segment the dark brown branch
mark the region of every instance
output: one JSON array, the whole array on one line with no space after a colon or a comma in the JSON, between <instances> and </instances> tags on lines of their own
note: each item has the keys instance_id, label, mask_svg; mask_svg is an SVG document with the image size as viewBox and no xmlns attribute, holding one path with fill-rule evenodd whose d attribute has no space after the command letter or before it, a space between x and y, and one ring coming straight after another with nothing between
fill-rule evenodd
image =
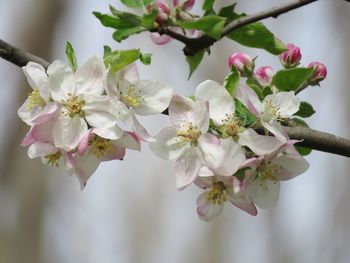
<instances>
[{"instance_id":1,"label":"dark brown branch","mask_svg":"<svg viewBox=\"0 0 350 263\"><path fill-rule=\"evenodd\" d=\"M283 127L291 139L303 140L299 145L317 150L345 156L350 157L350 140L345 139L331 134L318 131L307 128L301 127ZM49 64L48 62L38 57L20 50L5 42L0 39L0 57L1 57L16 65L21 67L25 65L30 61L34 61L38 63L47 68ZM168 110L164 110L163 114L168 114Z\"/></svg>"},{"instance_id":2,"label":"dark brown branch","mask_svg":"<svg viewBox=\"0 0 350 263\"><path fill-rule=\"evenodd\" d=\"M45 68L49 67L49 62L48 62L41 58L31 54L23 51L19 49L0 39L0 57L20 67L24 66L30 61L36 62L40 64Z\"/></svg>"},{"instance_id":3,"label":"dark brown branch","mask_svg":"<svg viewBox=\"0 0 350 263\"><path fill-rule=\"evenodd\" d=\"M276 18L280 15L303 6L319 0L293 0L293 1L268 9L264 11L253 14L233 21L224 27L221 38L227 35L233 31L244 26L270 17ZM185 44L185 46L183 50L186 56L190 56L201 50L209 47L214 44L217 40L205 34L198 38L188 38L185 36L171 32L168 30L161 28L158 31L158 33L163 34L167 34L177 40Z\"/></svg>"}]
</instances>

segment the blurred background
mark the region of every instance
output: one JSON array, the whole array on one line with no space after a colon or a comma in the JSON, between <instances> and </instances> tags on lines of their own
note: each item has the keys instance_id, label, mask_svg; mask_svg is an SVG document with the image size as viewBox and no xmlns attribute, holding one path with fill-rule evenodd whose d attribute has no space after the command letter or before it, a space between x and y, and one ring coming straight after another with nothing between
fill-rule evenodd
<instances>
[{"instance_id":1,"label":"blurred background","mask_svg":"<svg viewBox=\"0 0 350 263\"><path fill-rule=\"evenodd\" d=\"M280 199L276 207L268 211L259 211L258 217L253 217L228 204L222 214L209 224L201 221L197 218L195 201L201 191L194 186L180 192L176 190L173 163L160 160L151 153L145 143L141 153L129 151L123 162L117 161L103 164L92 177L84 191L80 191L77 179L67 176L62 170L43 165L39 159L30 160L20 143L28 128L17 116L16 111L23 102L30 89L20 68L0 58L0 262L13 263L142 262L261 262L350 262L350 162L347 158L315 151L306 157L312 166L305 174L282 184ZM157 79L171 84L179 94L191 95L198 84L208 78L221 82L228 71L225 60L233 52L244 51L253 57L258 55L257 66L270 65L276 69L280 68L278 58L259 50L244 48L226 40L218 42L212 50L212 56L206 57L191 80L187 81L188 69L181 51L182 45L174 41L164 46L157 46L152 43L147 33L132 37L121 44L112 41L112 30L102 27L97 19L92 15L92 11L108 12L108 4L124 9L117 0L50 0L0 0L0 38L49 61L56 59L65 60L65 44L68 39L73 43L80 64L93 53L102 56L102 46L108 43L113 49L140 48L144 52L154 52L152 66L139 65L141 78ZM293 43L300 47L303 55L302 64L306 65L313 61L323 62L328 68L328 78L322 83L322 87L313 87L301 93L300 98L312 103L317 113L308 120L312 128L350 138L349 110L350 93L348 84L350 80L350 4L342 0L329 0L314 3L274 19L264 20L265 24L286 43ZM278 0L239 1L236 9L241 12L252 13L282 2ZM169 122L165 115L141 119L151 134L155 134ZM199 14L202 1L198 0L193 11ZM230 2L217 0L219 6Z\"/></svg>"}]
</instances>

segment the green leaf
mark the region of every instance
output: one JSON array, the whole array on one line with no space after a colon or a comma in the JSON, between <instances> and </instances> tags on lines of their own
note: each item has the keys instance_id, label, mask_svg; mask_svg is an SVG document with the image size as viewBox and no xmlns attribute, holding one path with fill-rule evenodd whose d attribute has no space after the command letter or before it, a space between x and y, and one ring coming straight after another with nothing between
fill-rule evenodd
<instances>
[{"instance_id":1,"label":"green leaf","mask_svg":"<svg viewBox=\"0 0 350 263\"><path fill-rule=\"evenodd\" d=\"M309 127L307 123L303 120L298 118L295 118L291 119L291 120L295 126L308 127Z\"/></svg>"},{"instance_id":2,"label":"green leaf","mask_svg":"<svg viewBox=\"0 0 350 263\"><path fill-rule=\"evenodd\" d=\"M264 98L268 95L272 94L273 93L270 87L265 87L262 91L262 98Z\"/></svg>"},{"instance_id":3,"label":"green leaf","mask_svg":"<svg viewBox=\"0 0 350 263\"><path fill-rule=\"evenodd\" d=\"M254 90L257 95L260 99L264 99L263 98L261 87L257 80L254 78L252 78L248 77L246 81L246 84Z\"/></svg>"},{"instance_id":4,"label":"green leaf","mask_svg":"<svg viewBox=\"0 0 350 263\"><path fill-rule=\"evenodd\" d=\"M234 99L235 105L235 113L243 122L243 126L250 126L256 123L256 119L254 115L237 99L236 98Z\"/></svg>"},{"instance_id":5,"label":"green leaf","mask_svg":"<svg viewBox=\"0 0 350 263\"><path fill-rule=\"evenodd\" d=\"M106 66L111 66L111 70L113 71L117 71L121 69L140 58L141 54L140 50L138 49L133 49L131 50L121 50L115 51L111 53L106 57L105 56L104 61Z\"/></svg>"},{"instance_id":6,"label":"green leaf","mask_svg":"<svg viewBox=\"0 0 350 263\"><path fill-rule=\"evenodd\" d=\"M284 91L294 91L301 86L304 82L310 78L313 73L313 69L311 68L303 68L299 68L287 69L278 71L273 78L272 82L279 90Z\"/></svg>"},{"instance_id":7,"label":"green leaf","mask_svg":"<svg viewBox=\"0 0 350 263\"><path fill-rule=\"evenodd\" d=\"M158 9L155 3L152 3L151 7L153 7L148 12L144 14L143 18L142 25L148 28L153 28L154 26L154 22L156 18L158 13Z\"/></svg>"},{"instance_id":8,"label":"green leaf","mask_svg":"<svg viewBox=\"0 0 350 263\"><path fill-rule=\"evenodd\" d=\"M103 57L104 59L112 54L112 50L108 45L104 45L104 53Z\"/></svg>"},{"instance_id":9,"label":"green leaf","mask_svg":"<svg viewBox=\"0 0 350 263\"><path fill-rule=\"evenodd\" d=\"M205 15L211 14L215 14L215 12L213 8L213 7L215 0L204 0L204 2L202 6L202 9L205 13Z\"/></svg>"},{"instance_id":10,"label":"green leaf","mask_svg":"<svg viewBox=\"0 0 350 263\"><path fill-rule=\"evenodd\" d=\"M216 39L220 39L223 27L225 26L226 19L222 17L214 15L210 15L203 17L193 21L179 21L178 23L182 28L189 29L193 29L200 30L204 32L210 36Z\"/></svg>"},{"instance_id":11,"label":"green leaf","mask_svg":"<svg viewBox=\"0 0 350 263\"><path fill-rule=\"evenodd\" d=\"M239 16L238 14L234 12L235 6L236 8L236 3L234 3L232 4L221 8L218 14L218 15L222 17L226 17L227 19L227 23L228 23L235 19L239 18Z\"/></svg>"},{"instance_id":12,"label":"green leaf","mask_svg":"<svg viewBox=\"0 0 350 263\"><path fill-rule=\"evenodd\" d=\"M128 7L132 8L141 7L143 6L143 1L141 0L121 0L122 3Z\"/></svg>"},{"instance_id":13,"label":"green leaf","mask_svg":"<svg viewBox=\"0 0 350 263\"><path fill-rule=\"evenodd\" d=\"M236 67L232 67L231 70L231 71L226 77L224 80L224 86L231 96L233 99L235 96L235 91L239 83L240 77L239 73Z\"/></svg>"},{"instance_id":14,"label":"green leaf","mask_svg":"<svg viewBox=\"0 0 350 263\"><path fill-rule=\"evenodd\" d=\"M299 147L296 143L295 147L296 149L299 153L300 154L303 156L309 155L311 153L312 149L300 146Z\"/></svg>"},{"instance_id":15,"label":"green leaf","mask_svg":"<svg viewBox=\"0 0 350 263\"><path fill-rule=\"evenodd\" d=\"M114 39L118 42L120 42L125 39L134 34L141 33L139 32L147 31L147 29L143 27L138 26L136 27L128 28L115 31L113 34L113 39Z\"/></svg>"},{"instance_id":16,"label":"green leaf","mask_svg":"<svg viewBox=\"0 0 350 263\"><path fill-rule=\"evenodd\" d=\"M118 29L122 29L130 27L130 25L122 21L117 17L111 15L103 14L102 14L98 12L93 12L94 15L99 19L103 26Z\"/></svg>"},{"instance_id":17,"label":"green leaf","mask_svg":"<svg viewBox=\"0 0 350 263\"><path fill-rule=\"evenodd\" d=\"M74 50L72 44L68 41L67 40L66 47L66 51L65 51L70 65L73 70L76 71L77 67L77 61Z\"/></svg>"},{"instance_id":18,"label":"green leaf","mask_svg":"<svg viewBox=\"0 0 350 263\"><path fill-rule=\"evenodd\" d=\"M298 112L293 115L295 115L305 118L312 116L315 112L315 111L312 106L312 105L307 102L304 101L300 103L300 107Z\"/></svg>"},{"instance_id":19,"label":"green leaf","mask_svg":"<svg viewBox=\"0 0 350 263\"><path fill-rule=\"evenodd\" d=\"M197 68L203 58L205 50L201 50L192 56L188 56L187 55L186 60L189 65L190 72L188 78L189 80L193 73Z\"/></svg>"},{"instance_id":20,"label":"green leaf","mask_svg":"<svg viewBox=\"0 0 350 263\"><path fill-rule=\"evenodd\" d=\"M286 50L285 46L279 39L275 37L273 33L266 28L262 22L256 22L237 29L228 34L227 37L245 46L256 48L260 48L265 50L275 55L279 54Z\"/></svg>"},{"instance_id":21,"label":"green leaf","mask_svg":"<svg viewBox=\"0 0 350 263\"><path fill-rule=\"evenodd\" d=\"M142 17L139 16L132 13L121 11L117 10L117 9L110 5L109 7L111 12L114 16L118 18L124 23L126 27L130 27L139 26L142 24Z\"/></svg>"},{"instance_id":22,"label":"green leaf","mask_svg":"<svg viewBox=\"0 0 350 263\"><path fill-rule=\"evenodd\" d=\"M152 64L151 63L151 58L152 54L151 53L147 53L145 54L141 54L140 56L140 60L143 64L148 65Z\"/></svg>"}]
</instances>

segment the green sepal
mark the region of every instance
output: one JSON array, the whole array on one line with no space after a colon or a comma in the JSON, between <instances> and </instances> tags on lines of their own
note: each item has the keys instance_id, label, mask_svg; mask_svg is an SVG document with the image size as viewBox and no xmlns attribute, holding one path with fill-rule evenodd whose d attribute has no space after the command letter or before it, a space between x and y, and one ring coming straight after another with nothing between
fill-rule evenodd
<instances>
[{"instance_id":1,"label":"green sepal","mask_svg":"<svg viewBox=\"0 0 350 263\"><path fill-rule=\"evenodd\" d=\"M281 70L276 73L273 78L272 83L274 85L281 91L293 91L297 90L301 85L311 77L313 73L313 69L311 68L307 68L300 67L296 68L288 69Z\"/></svg>"},{"instance_id":2,"label":"green sepal","mask_svg":"<svg viewBox=\"0 0 350 263\"><path fill-rule=\"evenodd\" d=\"M301 146L295 145L296 150L298 151L300 155L304 156L309 155L312 151L312 149Z\"/></svg>"},{"instance_id":3,"label":"green sepal","mask_svg":"<svg viewBox=\"0 0 350 263\"><path fill-rule=\"evenodd\" d=\"M152 3L151 5L151 9L146 13L144 15L142 21L142 25L145 27L149 28L149 29L154 27L154 22L158 14L158 9L155 3Z\"/></svg>"},{"instance_id":4,"label":"green sepal","mask_svg":"<svg viewBox=\"0 0 350 263\"><path fill-rule=\"evenodd\" d=\"M72 45L68 40L66 44L66 48L65 52L67 56L68 60L68 61L70 65L74 72L75 71L76 71L78 66L77 65L77 61L74 50Z\"/></svg>"},{"instance_id":5,"label":"green sepal","mask_svg":"<svg viewBox=\"0 0 350 263\"><path fill-rule=\"evenodd\" d=\"M151 63L152 58L152 54L150 53L144 53L146 54L141 54L140 57L140 61L145 65L150 65Z\"/></svg>"}]
</instances>

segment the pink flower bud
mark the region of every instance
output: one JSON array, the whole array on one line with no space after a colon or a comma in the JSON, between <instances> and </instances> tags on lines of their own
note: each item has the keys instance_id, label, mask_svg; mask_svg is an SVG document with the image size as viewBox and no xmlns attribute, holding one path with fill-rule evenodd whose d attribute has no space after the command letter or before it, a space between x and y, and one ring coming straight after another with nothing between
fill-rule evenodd
<instances>
[{"instance_id":1,"label":"pink flower bud","mask_svg":"<svg viewBox=\"0 0 350 263\"><path fill-rule=\"evenodd\" d=\"M235 66L242 76L245 76L251 72L253 72L252 71L254 67L254 63L252 59L246 54L241 52L237 52L233 54L228 58L228 63L229 67Z\"/></svg>"},{"instance_id":2,"label":"pink flower bud","mask_svg":"<svg viewBox=\"0 0 350 263\"><path fill-rule=\"evenodd\" d=\"M301 59L302 55L301 56L300 48L295 46L292 44L287 44L287 46L288 50L279 55L279 59L280 59L282 65L286 68L291 68L296 67L299 63Z\"/></svg>"},{"instance_id":3,"label":"pink flower bud","mask_svg":"<svg viewBox=\"0 0 350 263\"><path fill-rule=\"evenodd\" d=\"M170 14L170 9L168 5L164 2L159 0L160 1L156 1L156 5L158 9L158 13L156 18L155 21L160 25L167 21ZM147 8L149 12L152 8L152 5L148 5Z\"/></svg>"},{"instance_id":4,"label":"pink flower bud","mask_svg":"<svg viewBox=\"0 0 350 263\"><path fill-rule=\"evenodd\" d=\"M266 86L270 85L273 77L275 73L271 66L263 66L258 68L255 73L258 81L263 85Z\"/></svg>"},{"instance_id":5,"label":"pink flower bud","mask_svg":"<svg viewBox=\"0 0 350 263\"><path fill-rule=\"evenodd\" d=\"M310 79L308 81L310 85L318 85L318 83L325 79L327 75L327 69L325 65L319 62L313 62L308 65L309 68L313 68L314 69L314 73Z\"/></svg>"},{"instance_id":6,"label":"pink flower bud","mask_svg":"<svg viewBox=\"0 0 350 263\"><path fill-rule=\"evenodd\" d=\"M174 7L179 7L185 11L190 11L194 5L195 4L195 0L188 0L184 1L178 0L173 0L173 3Z\"/></svg>"}]
</instances>

